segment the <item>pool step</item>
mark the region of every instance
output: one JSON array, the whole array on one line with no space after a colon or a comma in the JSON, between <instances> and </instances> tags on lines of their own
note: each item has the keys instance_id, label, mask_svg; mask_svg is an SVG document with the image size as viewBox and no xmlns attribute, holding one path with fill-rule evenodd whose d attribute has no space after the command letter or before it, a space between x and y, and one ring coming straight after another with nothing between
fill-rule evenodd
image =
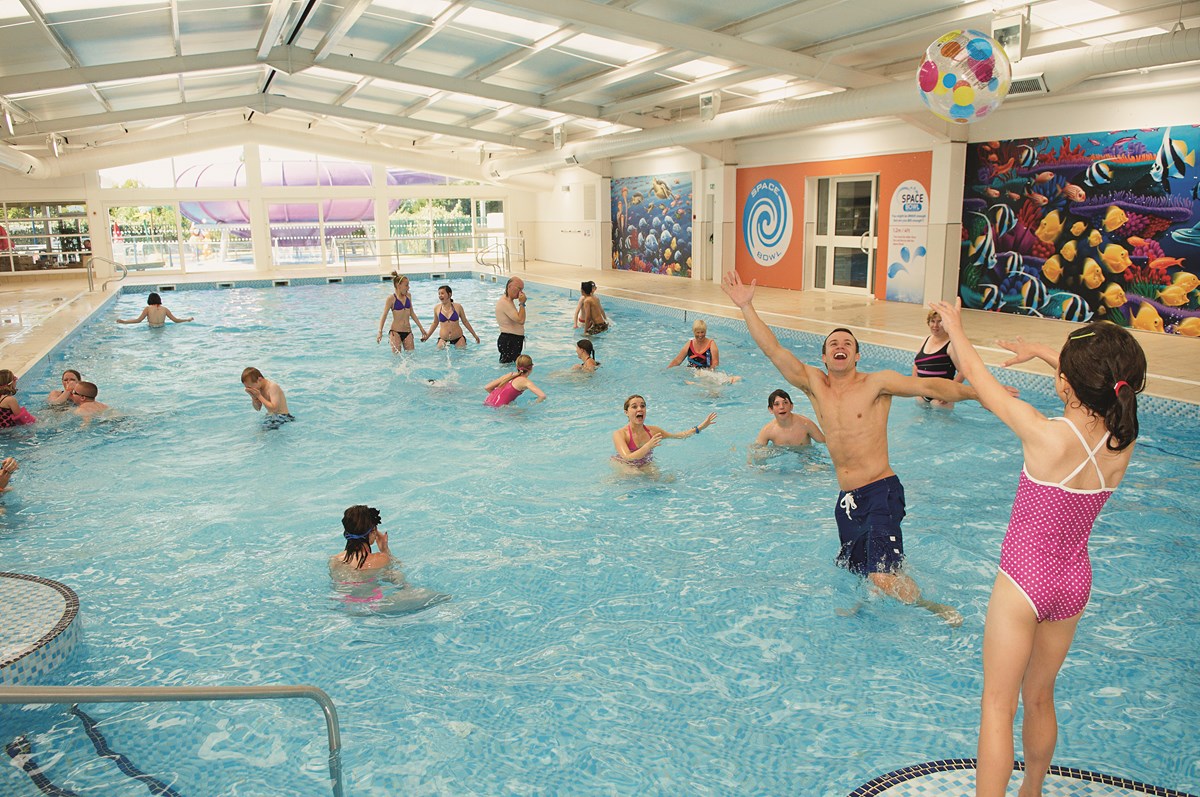
<instances>
[{"instance_id":1,"label":"pool step","mask_svg":"<svg viewBox=\"0 0 1200 797\"><path fill-rule=\"evenodd\" d=\"M180 793L164 780L143 772L131 758L113 749L95 719L75 705L70 710L71 720L58 723L46 734L22 734L5 743L5 752L14 768L23 773L30 787L18 793L51 797L78 797L100 794L110 797L142 797L148 793L157 797L183 797Z\"/></svg>"}]
</instances>

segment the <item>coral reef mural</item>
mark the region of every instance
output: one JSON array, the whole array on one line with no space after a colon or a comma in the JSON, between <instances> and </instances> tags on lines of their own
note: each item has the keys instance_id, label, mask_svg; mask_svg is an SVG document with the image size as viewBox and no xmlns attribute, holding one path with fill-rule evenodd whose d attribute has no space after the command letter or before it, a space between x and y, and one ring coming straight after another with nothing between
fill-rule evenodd
<instances>
[{"instance_id":1,"label":"coral reef mural","mask_svg":"<svg viewBox=\"0 0 1200 797\"><path fill-rule=\"evenodd\" d=\"M692 253L693 190L691 174L686 172L612 179L611 183L612 243L612 267L618 269L686 277L691 277Z\"/></svg>"},{"instance_id":2,"label":"coral reef mural","mask_svg":"<svg viewBox=\"0 0 1200 797\"><path fill-rule=\"evenodd\" d=\"M959 296L966 307L1084 322L1099 318L1142 330L1200 337L1200 200L1195 148L1200 145L1200 124L977 143L968 148L963 214Z\"/></svg>"}]
</instances>

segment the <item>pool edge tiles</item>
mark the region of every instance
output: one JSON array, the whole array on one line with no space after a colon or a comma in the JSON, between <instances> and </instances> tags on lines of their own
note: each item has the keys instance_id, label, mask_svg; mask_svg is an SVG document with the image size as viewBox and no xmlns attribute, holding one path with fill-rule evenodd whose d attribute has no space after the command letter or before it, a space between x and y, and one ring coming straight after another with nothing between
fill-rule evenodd
<instances>
[{"instance_id":1,"label":"pool edge tiles","mask_svg":"<svg viewBox=\"0 0 1200 797\"><path fill-rule=\"evenodd\" d=\"M77 645L79 634L77 623L79 603L76 593L64 584L37 576L0 571L0 601L7 609L0 617L0 639L11 639L15 636L22 636L29 640L20 643L14 651L5 653L0 660L0 686L20 686L35 685L65 662Z\"/></svg>"},{"instance_id":2,"label":"pool edge tiles","mask_svg":"<svg viewBox=\"0 0 1200 797\"><path fill-rule=\"evenodd\" d=\"M944 759L910 766L884 774L850 792L849 797L925 797L974 793L976 759ZM1164 787L1150 785L1126 778L1092 771L1051 765L1043 789L1044 797L1134 797L1138 795L1152 795L1156 797L1196 797L1194 795ZM1013 794L1017 782L1015 778L1010 784L1009 791ZM1016 771L1024 770L1022 762L1016 762Z\"/></svg>"}]
</instances>

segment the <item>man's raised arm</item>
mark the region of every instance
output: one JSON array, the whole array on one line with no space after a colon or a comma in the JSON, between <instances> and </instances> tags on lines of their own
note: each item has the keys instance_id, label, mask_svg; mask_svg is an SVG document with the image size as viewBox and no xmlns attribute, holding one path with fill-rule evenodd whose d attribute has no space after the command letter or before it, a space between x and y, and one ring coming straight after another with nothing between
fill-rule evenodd
<instances>
[{"instance_id":1,"label":"man's raised arm","mask_svg":"<svg viewBox=\"0 0 1200 797\"><path fill-rule=\"evenodd\" d=\"M722 289L741 311L746 322L748 330L757 345L776 367L788 382L807 391L811 380L807 366L781 345L774 334L758 315L752 304L755 282L745 286L736 271L729 271L722 280Z\"/></svg>"}]
</instances>

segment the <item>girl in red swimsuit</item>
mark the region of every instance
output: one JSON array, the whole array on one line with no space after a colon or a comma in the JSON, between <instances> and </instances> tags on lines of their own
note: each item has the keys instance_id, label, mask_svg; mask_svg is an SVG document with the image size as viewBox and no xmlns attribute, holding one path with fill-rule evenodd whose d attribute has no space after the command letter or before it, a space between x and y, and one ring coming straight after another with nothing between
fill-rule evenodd
<instances>
[{"instance_id":1,"label":"girl in red swimsuit","mask_svg":"<svg viewBox=\"0 0 1200 797\"><path fill-rule=\"evenodd\" d=\"M0 369L0 428L7 428L34 423L36 419L28 410L20 405L15 396L17 388L17 376L9 369Z\"/></svg>"}]
</instances>

